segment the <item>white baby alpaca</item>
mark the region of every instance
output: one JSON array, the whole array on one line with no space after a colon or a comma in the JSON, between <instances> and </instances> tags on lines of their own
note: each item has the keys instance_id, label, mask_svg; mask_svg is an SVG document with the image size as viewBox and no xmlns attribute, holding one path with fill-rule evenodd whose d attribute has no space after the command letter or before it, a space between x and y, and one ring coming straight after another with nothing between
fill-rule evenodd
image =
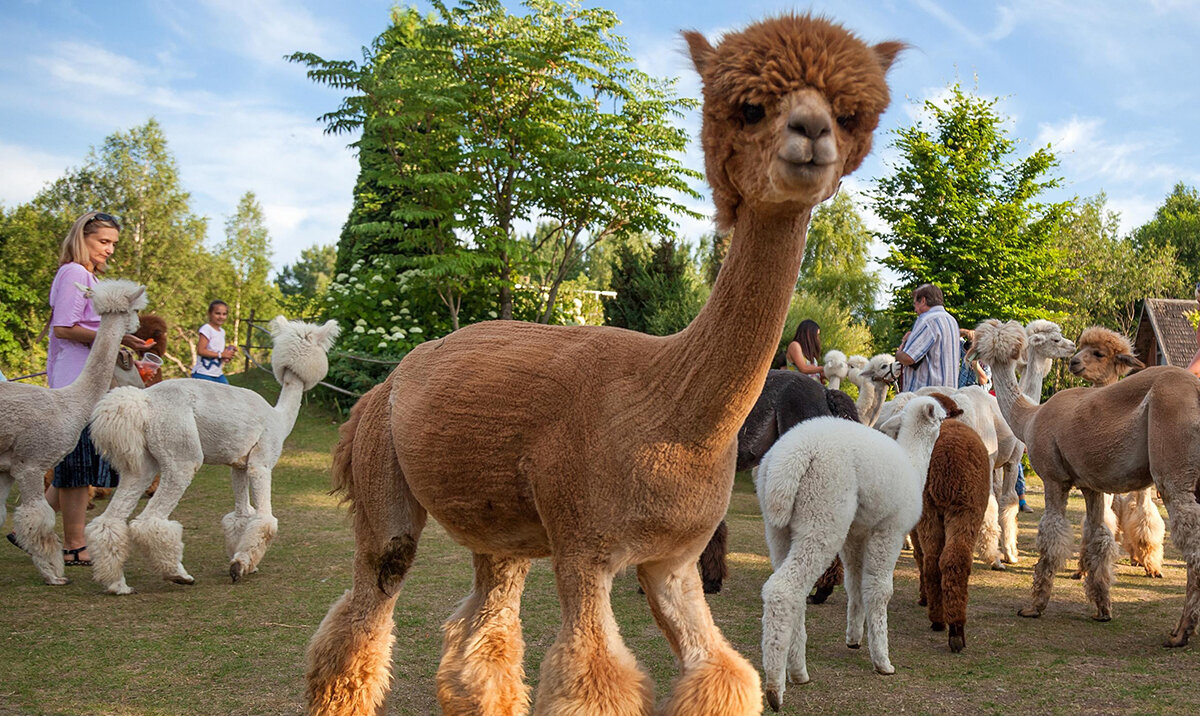
<instances>
[{"instance_id":1,"label":"white baby alpaca","mask_svg":"<svg viewBox=\"0 0 1200 716\"><path fill-rule=\"evenodd\" d=\"M871 662L880 674L895 673L888 655L887 606L893 591L893 572L906 534L918 523L922 507L922 493L932 449L946 412L933 398L914 398L893 420L900 421L897 441L867 426L836 418L817 418L801 423L781 437L765 456L758 469L756 487L765 523L766 536L774 573L763 586L763 664L766 696L772 708L778 710L786 679L799 684L809 680L806 664L805 596L838 552L845 566L845 588L848 596L846 642L851 649L860 647L865 619Z\"/></svg>"}]
</instances>

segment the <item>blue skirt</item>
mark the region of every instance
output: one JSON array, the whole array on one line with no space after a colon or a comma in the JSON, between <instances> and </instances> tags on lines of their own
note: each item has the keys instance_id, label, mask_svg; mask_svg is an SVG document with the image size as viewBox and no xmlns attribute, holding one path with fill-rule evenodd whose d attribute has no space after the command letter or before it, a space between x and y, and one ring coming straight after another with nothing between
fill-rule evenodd
<instances>
[{"instance_id":1,"label":"blue skirt","mask_svg":"<svg viewBox=\"0 0 1200 716\"><path fill-rule=\"evenodd\" d=\"M193 373L190 378L222 383L228 385L229 383L225 375L211 376L198 373Z\"/></svg>"},{"instance_id":2,"label":"blue skirt","mask_svg":"<svg viewBox=\"0 0 1200 716\"><path fill-rule=\"evenodd\" d=\"M91 486L102 488L115 488L119 483L119 475L116 469L101 457L91 441L89 428L85 426L75 447L54 469L53 487L70 488Z\"/></svg>"}]
</instances>

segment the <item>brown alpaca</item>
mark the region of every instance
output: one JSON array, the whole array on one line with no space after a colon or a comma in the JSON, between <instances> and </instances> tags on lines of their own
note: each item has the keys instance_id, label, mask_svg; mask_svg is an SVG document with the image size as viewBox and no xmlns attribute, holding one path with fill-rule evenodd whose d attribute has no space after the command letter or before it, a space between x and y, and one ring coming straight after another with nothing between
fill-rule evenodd
<instances>
[{"instance_id":1,"label":"brown alpaca","mask_svg":"<svg viewBox=\"0 0 1200 716\"><path fill-rule=\"evenodd\" d=\"M1105 497L1106 506L1110 506L1113 514L1105 517L1117 526L1114 532L1117 541L1129 554L1133 565L1143 567L1148 577L1161 578L1165 524L1152 497L1152 486L1128 493ZM1144 364L1135 357L1132 346L1124 336L1104 327L1094 326L1084 330L1078 342L1078 350L1069 363L1070 372L1096 386L1101 387L1113 384L1132 370L1144 368ZM1078 572L1072 577L1081 578L1085 572L1086 551L1081 548Z\"/></svg>"},{"instance_id":2,"label":"brown alpaca","mask_svg":"<svg viewBox=\"0 0 1200 716\"><path fill-rule=\"evenodd\" d=\"M698 32L684 33L704 88L702 143L720 231L735 231L712 295L698 317L678 335L657 337L606 327L564 327L501 321L471 325L412 350L387 380L358 401L334 451L334 482L352 504L356 542L353 587L333 605L309 646L306 700L310 714L365 714L378 710L388 688L393 607L428 514L474 554L475 587L446 624L436 692L446 714L524 714L530 706L523 678L519 601L531 558L552 557L563 625L542 662L535 714L648 714L656 709L652 683L620 638L609 597L613 576L634 564L652 612L674 652L681 672L662 710L668 714L751 714L762 710L758 674L717 630L703 596L696 560L727 508L734 474L736 435L765 379L797 276L812 206L834 194L841 178L861 164L889 95L884 75L903 44L868 45L822 18L788 15L725 36L715 48Z\"/></svg>"},{"instance_id":3,"label":"brown alpaca","mask_svg":"<svg viewBox=\"0 0 1200 716\"><path fill-rule=\"evenodd\" d=\"M965 627L968 596L968 581L972 564L972 555L982 524L992 486L989 453L977 432L958 420L948 419L942 423L939 436L933 448L923 494L922 514L914 532L914 555L920 574L920 603L926 605L932 629L940 632L949 626L949 649L956 653L965 648ZM933 398L941 402L949 419L963 413L949 397L933 393Z\"/></svg>"},{"instance_id":4,"label":"brown alpaca","mask_svg":"<svg viewBox=\"0 0 1200 716\"><path fill-rule=\"evenodd\" d=\"M1039 524L1037 544L1040 556L1034 571L1032 603L1018 612L1022 616L1039 617L1048 603L1054 575L1071 552L1072 532L1065 516L1067 494L1073 485L1080 486L1086 501L1084 540L1089 556L1084 590L1096 609L1093 618L1104 622L1112 618L1110 591L1116 545L1102 518L1104 492L1123 493L1155 485L1163 496L1171 519L1172 535L1187 564L1186 596L1181 618L1164 646L1185 646L1200 619L1200 504L1197 500L1200 475L1200 381L1185 369L1168 366L1154 366L1106 387L1063 389L1040 406L1032 404L1016 387L1014 363L1024 345L1024 331L1014 322L1003 324L993 318L976 329L976 348L982 360L992 365L998 401L1016 436L1027 444L1030 460L1045 486L1046 510Z\"/></svg>"}]
</instances>

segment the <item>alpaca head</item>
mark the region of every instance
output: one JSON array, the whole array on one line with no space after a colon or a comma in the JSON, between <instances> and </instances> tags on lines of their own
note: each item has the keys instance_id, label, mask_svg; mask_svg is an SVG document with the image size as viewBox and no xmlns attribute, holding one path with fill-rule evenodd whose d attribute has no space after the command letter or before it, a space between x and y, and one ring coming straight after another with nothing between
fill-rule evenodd
<instances>
[{"instance_id":1,"label":"alpaca head","mask_svg":"<svg viewBox=\"0 0 1200 716\"><path fill-rule=\"evenodd\" d=\"M1049 359L1068 358L1076 351L1075 344L1063 336L1059 325L1051 321L1038 319L1030 322L1025 328L1027 343L1026 353L1028 357L1036 356Z\"/></svg>"},{"instance_id":2,"label":"alpaca head","mask_svg":"<svg viewBox=\"0 0 1200 716\"><path fill-rule=\"evenodd\" d=\"M861 378L861 374L868 364L869 360L867 357L860 355L851 355L846 360L848 366L846 379L859 386Z\"/></svg>"},{"instance_id":3,"label":"alpaca head","mask_svg":"<svg viewBox=\"0 0 1200 716\"><path fill-rule=\"evenodd\" d=\"M946 412L946 419L955 418L961 416L964 412L955 401L948 396L941 393L931 393L928 397L932 398L940 404Z\"/></svg>"},{"instance_id":4,"label":"alpaca head","mask_svg":"<svg viewBox=\"0 0 1200 716\"><path fill-rule=\"evenodd\" d=\"M839 379L847 377L850 367L847 361L845 354L836 350L831 350L825 353L823 367L826 378L829 379L837 378Z\"/></svg>"},{"instance_id":5,"label":"alpaca head","mask_svg":"<svg viewBox=\"0 0 1200 716\"><path fill-rule=\"evenodd\" d=\"M1078 351L1072 356L1068 366L1071 373L1096 386L1110 385L1134 369L1145 368L1144 364L1134 354L1131 343L1123 336L1109 329L1099 326L1093 326L1084 330L1078 341Z\"/></svg>"},{"instance_id":6,"label":"alpaca head","mask_svg":"<svg viewBox=\"0 0 1200 716\"><path fill-rule=\"evenodd\" d=\"M708 180L712 188L718 229L727 230L734 224L741 206L752 205L761 212L794 212L806 210L834 194L842 177L856 170L870 150L873 132L890 99L885 74L905 44L895 41L871 46L831 21L809 15L791 14L754 24L742 31L726 34L715 48L697 31L683 33L703 85L703 124L701 134Z\"/></svg>"},{"instance_id":7,"label":"alpaca head","mask_svg":"<svg viewBox=\"0 0 1200 716\"><path fill-rule=\"evenodd\" d=\"M873 356L859 374L864 378L886 384L894 384L899 376L902 367L895 359L893 355L884 353Z\"/></svg>"},{"instance_id":8,"label":"alpaca head","mask_svg":"<svg viewBox=\"0 0 1200 716\"><path fill-rule=\"evenodd\" d=\"M915 456L927 460L942 423L947 417L947 410L936 398L945 396L921 396L913 395L889 420L877 429L893 437L907 449L916 449L920 454Z\"/></svg>"},{"instance_id":9,"label":"alpaca head","mask_svg":"<svg viewBox=\"0 0 1200 716\"><path fill-rule=\"evenodd\" d=\"M283 385L286 373L290 373L302 381L305 390L309 390L326 375L328 368L327 354L340 334L340 329L336 321L331 320L322 325L288 320L282 316L278 316L269 323L269 329L273 339L272 368L276 379Z\"/></svg>"},{"instance_id":10,"label":"alpaca head","mask_svg":"<svg viewBox=\"0 0 1200 716\"><path fill-rule=\"evenodd\" d=\"M91 288L76 284L92 302L93 309L101 316L116 314L123 314L122 333L132 333L137 330L139 323L137 312L145 309L148 300L145 294L145 287L132 281L120 279L100 280L95 287Z\"/></svg>"},{"instance_id":11,"label":"alpaca head","mask_svg":"<svg viewBox=\"0 0 1200 716\"><path fill-rule=\"evenodd\" d=\"M997 319L987 319L976 327L973 351L980 361L990 366L995 370L1012 365L1023 355L1026 343L1025 329L1016 321L1001 322Z\"/></svg>"}]
</instances>

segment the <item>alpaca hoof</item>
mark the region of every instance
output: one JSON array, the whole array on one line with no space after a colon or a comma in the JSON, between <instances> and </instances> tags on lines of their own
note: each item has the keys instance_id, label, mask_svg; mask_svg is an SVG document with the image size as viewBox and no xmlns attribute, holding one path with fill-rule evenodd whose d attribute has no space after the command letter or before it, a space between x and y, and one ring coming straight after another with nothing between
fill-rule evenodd
<instances>
[{"instance_id":1,"label":"alpaca hoof","mask_svg":"<svg viewBox=\"0 0 1200 716\"><path fill-rule=\"evenodd\" d=\"M768 704L773 712L779 712L781 703L779 695L777 691L768 688L765 693Z\"/></svg>"},{"instance_id":2,"label":"alpaca hoof","mask_svg":"<svg viewBox=\"0 0 1200 716\"><path fill-rule=\"evenodd\" d=\"M885 664L875 665L875 670L878 674L887 676L888 675L892 675L896 672L894 666L889 663L883 663Z\"/></svg>"},{"instance_id":3,"label":"alpaca hoof","mask_svg":"<svg viewBox=\"0 0 1200 716\"><path fill-rule=\"evenodd\" d=\"M809 683L810 678L806 670L797 674L789 671L787 677L787 683L797 685L803 685Z\"/></svg>"},{"instance_id":4,"label":"alpaca hoof","mask_svg":"<svg viewBox=\"0 0 1200 716\"><path fill-rule=\"evenodd\" d=\"M1162 644L1166 648L1174 648L1186 646L1189 640L1189 636L1186 632L1181 635L1177 634L1173 634Z\"/></svg>"},{"instance_id":5,"label":"alpaca hoof","mask_svg":"<svg viewBox=\"0 0 1200 716\"><path fill-rule=\"evenodd\" d=\"M856 642L854 643L847 642L847 647L851 649L858 649L860 648L860 644Z\"/></svg>"},{"instance_id":6,"label":"alpaca hoof","mask_svg":"<svg viewBox=\"0 0 1200 716\"><path fill-rule=\"evenodd\" d=\"M1147 570L1147 577L1159 579L1163 578L1163 574L1158 571L1152 571Z\"/></svg>"},{"instance_id":7,"label":"alpaca hoof","mask_svg":"<svg viewBox=\"0 0 1200 716\"><path fill-rule=\"evenodd\" d=\"M230 564L229 573L233 583L238 583L245 574L244 567L240 562L234 562Z\"/></svg>"},{"instance_id":8,"label":"alpaca hoof","mask_svg":"<svg viewBox=\"0 0 1200 716\"><path fill-rule=\"evenodd\" d=\"M44 579L46 584L52 586L62 586L70 583L70 579L64 576L60 577L49 577Z\"/></svg>"},{"instance_id":9,"label":"alpaca hoof","mask_svg":"<svg viewBox=\"0 0 1200 716\"><path fill-rule=\"evenodd\" d=\"M125 585L114 587L107 588L107 593L117 596L122 596L136 593L136 590Z\"/></svg>"},{"instance_id":10,"label":"alpaca hoof","mask_svg":"<svg viewBox=\"0 0 1200 716\"><path fill-rule=\"evenodd\" d=\"M181 575L169 575L164 577L164 580L177 584L184 585L193 585L195 581L193 577L187 574Z\"/></svg>"},{"instance_id":11,"label":"alpaca hoof","mask_svg":"<svg viewBox=\"0 0 1200 716\"><path fill-rule=\"evenodd\" d=\"M1017 611L1018 616L1028 618L1039 618L1042 613L1040 609L1031 606L1020 609Z\"/></svg>"},{"instance_id":12,"label":"alpaca hoof","mask_svg":"<svg viewBox=\"0 0 1200 716\"><path fill-rule=\"evenodd\" d=\"M1070 579L1075 580L1081 580L1086 574L1082 571L1078 571L1070 575Z\"/></svg>"},{"instance_id":13,"label":"alpaca hoof","mask_svg":"<svg viewBox=\"0 0 1200 716\"><path fill-rule=\"evenodd\" d=\"M990 566L991 571L1006 571L1007 569L1002 561L994 561Z\"/></svg>"},{"instance_id":14,"label":"alpaca hoof","mask_svg":"<svg viewBox=\"0 0 1200 716\"><path fill-rule=\"evenodd\" d=\"M1107 622L1112 620L1112 616L1110 611L1104 610L1106 611L1099 611L1094 615L1092 617L1093 620L1099 622Z\"/></svg>"},{"instance_id":15,"label":"alpaca hoof","mask_svg":"<svg viewBox=\"0 0 1200 716\"><path fill-rule=\"evenodd\" d=\"M927 598L925 597L920 597L917 601L917 605L922 607L927 606L928 602Z\"/></svg>"},{"instance_id":16,"label":"alpaca hoof","mask_svg":"<svg viewBox=\"0 0 1200 716\"><path fill-rule=\"evenodd\" d=\"M943 622L931 622L931 630L936 632L940 632L945 630L946 626Z\"/></svg>"},{"instance_id":17,"label":"alpaca hoof","mask_svg":"<svg viewBox=\"0 0 1200 716\"><path fill-rule=\"evenodd\" d=\"M722 588L722 581L705 581L703 584L703 590L705 594L715 594L720 592Z\"/></svg>"},{"instance_id":18,"label":"alpaca hoof","mask_svg":"<svg viewBox=\"0 0 1200 716\"><path fill-rule=\"evenodd\" d=\"M949 648L952 653L960 653L965 647L965 625L950 625L949 643Z\"/></svg>"}]
</instances>

